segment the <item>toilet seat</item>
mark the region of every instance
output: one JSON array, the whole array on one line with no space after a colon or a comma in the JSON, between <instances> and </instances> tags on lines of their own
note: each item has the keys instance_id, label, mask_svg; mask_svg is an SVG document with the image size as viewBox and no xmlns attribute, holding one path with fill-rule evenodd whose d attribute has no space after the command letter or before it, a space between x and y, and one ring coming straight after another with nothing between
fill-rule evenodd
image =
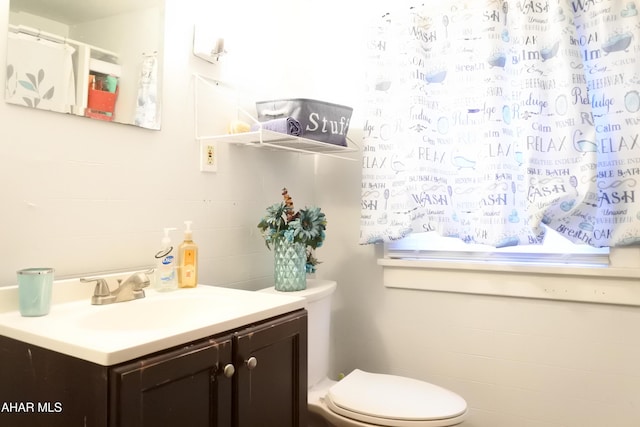
<instances>
[{"instance_id":1,"label":"toilet seat","mask_svg":"<svg viewBox=\"0 0 640 427\"><path fill-rule=\"evenodd\" d=\"M438 427L451 426L461 423L466 416L467 406L465 401L458 395L441 387L419 380L392 375L369 373L356 369L330 388L324 399L326 406L335 413L353 420L381 426L394 427Z\"/></svg>"}]
</instances>

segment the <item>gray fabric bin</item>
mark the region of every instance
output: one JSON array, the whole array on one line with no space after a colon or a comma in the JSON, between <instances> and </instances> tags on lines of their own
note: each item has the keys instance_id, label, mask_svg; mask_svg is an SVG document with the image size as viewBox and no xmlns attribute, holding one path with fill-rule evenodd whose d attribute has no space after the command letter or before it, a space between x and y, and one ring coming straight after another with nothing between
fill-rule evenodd
<instances>
[{"instance_id":1,"label":"gray fabric bin","mask_svg":"<svg viewBox=\"0 0 640 427\"><path fill-rule=\"evenodd\" d=\"M282 99L256 102L257 118L262 122L279 118L292 117L300 122L302 129L302 137L318 141L341 146L347 146L346 137L353 108L345 106L311 99Z\"/></svg>"}]
</instances>

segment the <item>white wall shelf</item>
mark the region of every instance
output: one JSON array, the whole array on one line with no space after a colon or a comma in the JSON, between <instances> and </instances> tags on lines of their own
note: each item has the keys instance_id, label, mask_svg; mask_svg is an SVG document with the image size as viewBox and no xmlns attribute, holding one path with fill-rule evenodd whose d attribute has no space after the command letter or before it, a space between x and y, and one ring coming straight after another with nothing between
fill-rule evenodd
<instances>
[{"instance_id":1,"label":"white wall shelf","mask_svg":"<svg viewBox=\"0 0 640 427\"><path fill-rule=\"evenodd\" d=\"M199 140L214 140L257 148L266 148L280 150L286 150L306 153L311 154L341 154L349 152L356 152L358 148L339 146L308 139L262 129L257 131L223 135L205 136L196 137Z\"/></svg>"},{"instance_id":2,"label":"white wall shelf","mask_svg":"<svg viewBox=\"0 0 640 427\"><path fill-rule=\"evenodd\" d=\"M201 83L207 87L216 90L221 83L195 73L194 95L195 107L195 133L197 141L209 140L227 143L235 145L276 150L280 150L308 154L318 154L348 160L357 160L352 157L345 157L344 154L360 151L358 146L348 139L348 146L341 146L263 129L261 123L248 112L240 107L237 107L239 118L244 120L250 124L257 125L257 130L248 132L218 135L201 135L198 126L198 91Z\"/></svg>"}]
</instances>

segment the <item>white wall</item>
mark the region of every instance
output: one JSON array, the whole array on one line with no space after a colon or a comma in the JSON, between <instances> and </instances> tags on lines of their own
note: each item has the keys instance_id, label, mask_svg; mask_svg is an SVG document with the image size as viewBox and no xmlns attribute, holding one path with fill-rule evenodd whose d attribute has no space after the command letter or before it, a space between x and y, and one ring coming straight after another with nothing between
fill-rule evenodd
<instances>
[{"instance_id":1,"label":"white wall","mask_svg":"<svg viewBox=\"0 0 640 427\"><path fill-rule=\"evenodd\" d=\"M280 187L288 185L297 205L318 203L329 218L327 243L317 254L322 261L318 276L340 281L334 304L332 374L358 368L413 376L451 388L466 398L472 410L466 427L637 427L640 423L640 346L637 333L640 311L636 308L404 290L384 288L376 257L381 255L379 247L358 245L360 163L222 146L218 174L203 174L198 171L198 148L193 139L192 71L210 74L243 86L247 97L296 96L319 98L355 106L353 126L357 128L362 2L294 0L231 2L225 6L204 0L167 0L167 13L163 130L159 132L30 110L0 102L1 214L0 285L14 284L15 269L37 265L52 265L63 275L148 264L158 245L163 226L182 226L181 220L194 219L195 237L200 246L201 282L252 289L269 285L272 263L255 227L265 207L278 200ZM243 40L228 41L229 55L225 66L211 66L191 55L191 24L202 18L227 22L229 34L245 34ZM224 104L212 110L210 128L223 130L227 124L216 121ZM0 27L6 26L8 1L1 0ZM461 280L453 273L446 281ZM500 283L499 273L488 276ZM4 43L0 43L0 57L4 57ZM206 7L223 9L204 13ZM350 136L358 141L357 129Z\"/></svg>"},{"instance_id":2,"label":"white wall","mask_svg":"<svg viewBox=\"0 0 640 427\"><path fill-rule=\"evenodd\" d=\"M200 246L201 280L205 283L247 287L268 286L271 277L272 256L265 247L256 227L267 206L280 200L280 189L287 185L297 205L311 204L315 200L313 156L271 152L220 145L219 171L213 175L199 172L199 147L194 137L193 72L216 76L224 74L224 67L207 63L191 55L192 24L202 17L202 7L210 2L168 0L166 13L163 129L157 132L83 118L32 110L1 102L2 135L0 147L2 208L0 234L6 244L0 250L0 285L14 284L16 269L37 265L55 266L58 277L153 264L153 257L159 246L162 228L168 226L183 228L183 220L194 220L194 238ZM241 44L231 60L238 68L244 59L245 69L269 68L270 72L252 74L251 85L278 93L277 88L293 86L277 72L291 69L285 61L270 63L267 53ZM282 34L272 29L286 26L291 17L285 12L276 13L271 20L263 20L264 10L259 18L244 19L265 46L279 43ZM224 133L233 109L220 101L216 108L203 107L211 133ZM1 0L0 28L6 28L8 20L8 0ZM5 41L0 44L0 57L5 58ZM175 243L181 241L182 233L173 234ZM0 79L4 81L5 67L1 67ZM236 30L248 31L241 24Z\"/></svg>"}]
</instances>

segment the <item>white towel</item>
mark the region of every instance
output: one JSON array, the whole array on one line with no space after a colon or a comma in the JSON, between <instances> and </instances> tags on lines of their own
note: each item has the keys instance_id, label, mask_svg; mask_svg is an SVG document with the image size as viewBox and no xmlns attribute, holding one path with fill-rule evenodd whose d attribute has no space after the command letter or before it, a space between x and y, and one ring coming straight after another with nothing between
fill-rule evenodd
<instances>
[{"instance_id":1,"label":"white towel","mask_svg":"<svg viewBox=\"0 0 640 427\"><path fill-rule=\"evenodd\" d=\"M22 33L9 33L7 45L7 70L5 92L5 98L7 102L45 110L67 113L71 112L75 102L75 83L72 58L75 49L67 44L48 41Z\"/></svg>"},{"instance_id":2,"label":"white towel","mask_svg":"<svg viewBox=\"0 0 640 427\"><path fill-rule=\"evenodd\" d=\"M260 126L258 124L254 124L250 127L252 131L256 131L261 126L264 129L272 131L286 134L294 136L303 136L303 130L301 125L299 121L292 117L284 117L261 122Z\"/></svg>"}]
</instances>

